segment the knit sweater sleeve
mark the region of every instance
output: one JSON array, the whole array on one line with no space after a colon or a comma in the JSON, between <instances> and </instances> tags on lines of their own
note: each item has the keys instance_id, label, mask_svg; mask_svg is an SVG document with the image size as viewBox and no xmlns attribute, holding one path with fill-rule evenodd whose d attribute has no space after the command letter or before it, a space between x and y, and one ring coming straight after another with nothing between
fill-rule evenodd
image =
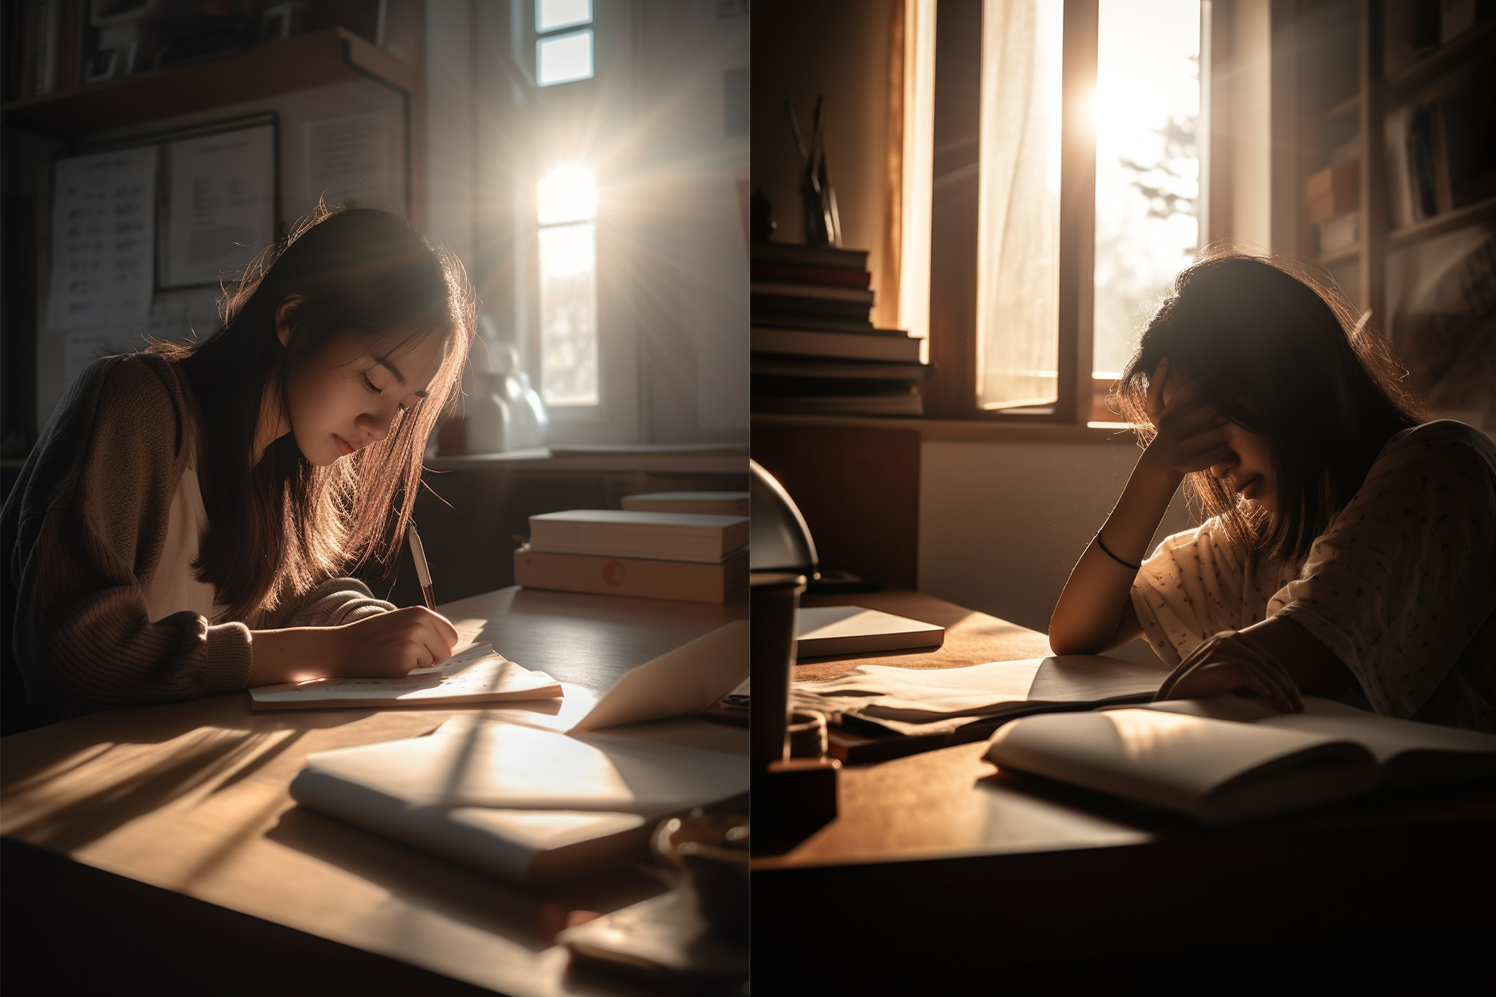
<instances>
[{"instance_id":1,"label":"knit sweater sleeve","mask_svg":"<svg viewBox=\"0 0 1496 997\"><path fill-rule=\"evenodd\" d=\"M178 700L245 687L252 659L251 633L242 622L214 624L190 610L151 620L144 592L161 560L172 499L187 464L186 408L170 368L160 357L116 358L91 374L95 391L74 393L37 446L45 449L25 484L8 573L16 593L12 664L24 682L28 704L36 719L46 721L111 707Z\"/></svg>"},{"instance_id":2,"label":"knit sweater sleeve","mask_svg":"<svg viewBox=\"0 0 1496 997\"><path fill-rule=\"evenodd\" d=\"M328 627L348 624L370 616L394 610L393 603L376 598L363 581L349 577L339 577L326 580L298 599L290 600L268 615L259 625L261 629L271 629L312 626Z\"/></svg>"}]
</instances>

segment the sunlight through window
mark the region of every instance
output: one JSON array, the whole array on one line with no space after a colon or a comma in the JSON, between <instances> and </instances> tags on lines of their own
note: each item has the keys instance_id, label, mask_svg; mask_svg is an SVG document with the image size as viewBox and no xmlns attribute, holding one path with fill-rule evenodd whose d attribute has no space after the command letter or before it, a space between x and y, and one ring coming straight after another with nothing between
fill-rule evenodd
<instances>
[{"instance_id":1,"label":"sunlight through window","mask_svg":"<svg viewBox=\"0 0 1496 997\"><path fill-rule=\"evenodd\" d=\"M552 169L538 184L541 352L541 394L548 405L599 405L599 349L597 327L596 234L597 191L592 173L575 165Z\"/></svg>"},{"instance_id":2,"label":"sunlight through window","mask_svg":"<svg viewBox=\"0 0 1496 997\"><path fill-rule=\"evenodd\" d=\"M1200 0L1101 0L1099 8L1098 79L1094 110L1096 125L1095 297L1093 369L1098 377L1116 377L1135 350L1142 324L1168 289L1170 281L1190 260L1200 241L1201 173L1196 128L1200 110Z\"/></svg>"}]
</instances>

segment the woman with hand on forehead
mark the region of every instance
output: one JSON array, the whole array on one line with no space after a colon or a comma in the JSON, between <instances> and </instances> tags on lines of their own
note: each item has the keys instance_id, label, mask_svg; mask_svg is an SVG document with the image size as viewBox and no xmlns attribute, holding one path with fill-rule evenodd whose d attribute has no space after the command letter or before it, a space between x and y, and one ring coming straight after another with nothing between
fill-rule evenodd
<instances>
[{"instance_id":1,"label":"woman with hand on forehead","mask_svg":"<svg viewBox=\"0 0 1496 997\"><path fill-rule=\"evenodd\" d=\"M415 498L425 442L455 385L472 336L474 299L458 260L432 249L404 220L379 210L321 210L297 223L284 242L263 252L223 302L224 325L191 347L160 343L144 353L100 359L71 385L29 457L0 514L5 550L3 695L6 732L106 708L156 702L330 675L387 677L448 659L458 637L449 621L423 607L397 609L343 573L373 558L387 560L400 546Z\"/></svg>"},{"instance_id":2,"label":"woman with hand on forehead","mask_svg":"<svg viewBox=\"0 0 1496 997\"><path fill-rule=\"evenodd\" d=\"M1277 262L1223 253L1187 267L1147 330L1122 382L1122 401L1144 444L1142 455L1115 507L1072 572L1051 619L1051 645L1056 653L1096 653L1142 635L1172 670L1158 698L1194 698L1241 691L1263 696L1285 711L1301 710L1303 693L1331 697L1386 715L1486 730L1496 729L1496 447L1483 433L1456 421L1425 421L1417 403L1401 390L1378 341L1355 325L1354 313L1340 296ZM1146 560L1147 546L1179 484L1188 480L1190 496L1210 517L1197 529L1166 538Z\"/></svg>"}]
</instances>

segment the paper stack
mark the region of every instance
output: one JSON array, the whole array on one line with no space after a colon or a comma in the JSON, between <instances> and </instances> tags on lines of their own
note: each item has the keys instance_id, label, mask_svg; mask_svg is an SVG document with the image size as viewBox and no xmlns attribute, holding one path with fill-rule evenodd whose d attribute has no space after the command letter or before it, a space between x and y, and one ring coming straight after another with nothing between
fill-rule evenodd
<instances>
[{"instance_id":1,"label":"paper stack","mask_svg":"<svg viewBox=\"0 0 1496 997\"><path fill-rule=\"evenodd\" d=\"M746 516L627 509L621 510L576 510L530 516L531 541L515 552L515 579L518 584L534 588L702 602L723 603L739 597L747 588L749 521Z\"/></svg>"}]
</instances>

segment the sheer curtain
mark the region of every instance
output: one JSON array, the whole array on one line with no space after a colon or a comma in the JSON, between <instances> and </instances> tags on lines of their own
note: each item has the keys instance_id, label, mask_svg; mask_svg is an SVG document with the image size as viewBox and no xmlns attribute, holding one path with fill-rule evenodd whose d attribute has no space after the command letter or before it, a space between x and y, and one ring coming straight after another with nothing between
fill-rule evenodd
<instances>
[{"instance_id":1,"label":"sheer curtain","mask_svg":"<svg viewBox=\"0 0 1496 997\"><path fill-rule=\"evenodd\" d=\"M1060 172L1062 4L1054 0L985 0L982 55L979 201L977 383L978 404L985 408L1046 405L1056 400L1058 356L1059 201Z\"/></svg>"}]
</instances>

